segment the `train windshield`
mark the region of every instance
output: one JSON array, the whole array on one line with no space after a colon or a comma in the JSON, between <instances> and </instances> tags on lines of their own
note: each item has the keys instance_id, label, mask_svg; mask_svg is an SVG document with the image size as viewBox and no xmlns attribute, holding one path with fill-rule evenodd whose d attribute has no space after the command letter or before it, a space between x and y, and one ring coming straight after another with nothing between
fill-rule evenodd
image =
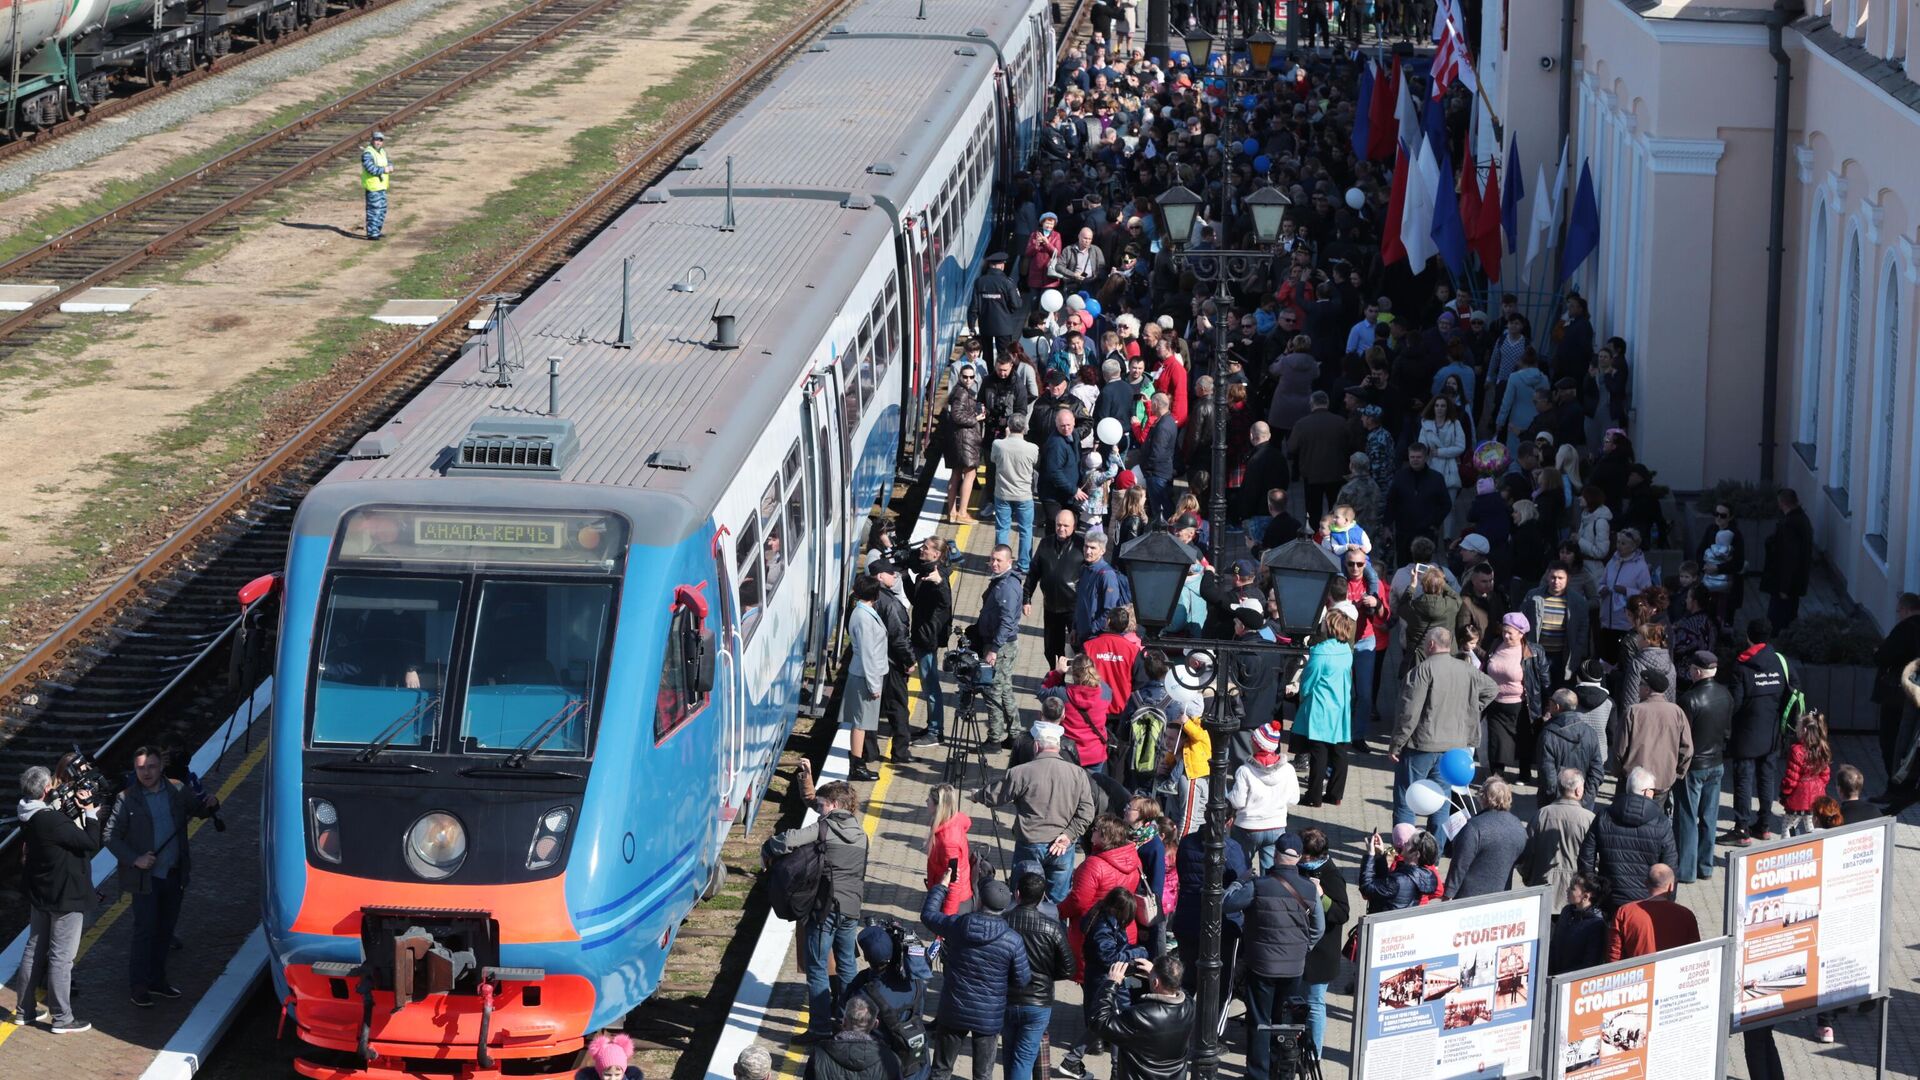
<instances>
[{"instance_id":1,"label":"train windshield","mask_svg":"<svg viewBox=\"0 0 1920 1080\"><path fill-rule=\"evenodd\" d=\"M377 739L393 750L430 749L439 709L433 706L444 686L454 642L463 584L453 578L422 578L381 575L339 575L332 581L317 655L312 739L313 745L363 746Z\"/></svg>"},{"instance_id":2,"label":"train windshield","mask_svg":"<svg viewBox=\"0 0 1920 1080\"><path fill-rule=\"evenodd\" d=\"M517 749L542 755L584 757L590 747L595 688L600 685L613 601L612 583L560 583L544 581L490 580L480 582L459 734L464 752L511 752Z\"/></svg>"}]
</instances>

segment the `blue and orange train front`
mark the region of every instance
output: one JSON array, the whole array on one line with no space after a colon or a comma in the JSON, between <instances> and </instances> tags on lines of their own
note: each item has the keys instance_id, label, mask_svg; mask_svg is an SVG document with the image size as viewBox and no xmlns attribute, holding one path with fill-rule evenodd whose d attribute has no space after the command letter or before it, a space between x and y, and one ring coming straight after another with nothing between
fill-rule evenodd
<instances>
[{"instance_id":1,"label":"blue and orange train front","mask_svg":"<svg viewBox=\"0 0 1920 1080\"><path fill-rule=\"evenodd\" d=\"M664 548L629 544L630 519L618 513L379 505L303 507L288 565L264 836L265 915L279 994L307 1049L296 1067L309 1077L570 1076L585 1037L620 1020L656 987L674 928L697 899L716 849L710 808L718 803L713 708L689 712L683 703L700 699L696 659L712 640L705 609L659 589L699 568L700 541Z\"/></svg>"}]
</instances>

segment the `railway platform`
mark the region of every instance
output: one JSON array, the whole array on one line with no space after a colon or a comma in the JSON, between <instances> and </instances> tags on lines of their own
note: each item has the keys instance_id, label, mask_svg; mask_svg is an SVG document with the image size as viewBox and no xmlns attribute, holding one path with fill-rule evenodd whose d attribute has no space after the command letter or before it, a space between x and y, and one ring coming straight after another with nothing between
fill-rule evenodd
<instances>
[{"instance_id":1,"label":"railway platform","mask_svg":"<svg viewBox=\"0 0 1920 1080\"><path fill-rule=\"evenodd\" d=\"M928 791L940 781L946 750L922 746L910 766L880 765L878 781L862 786L864 821L871 842L865 912L917 926L924 886ZM771 1052L778 1075L795 1080L805 1072L807 1050L792 1040L806 1025L806 994L790 924L770 918L727 1031L709 1065L708 1080L727 1080L738 1050L756 1039ZM1352 756L1349 789L1343 805L1294 810L1290 827L1317 826L1327 831L1337 863L1354 893L1355 912L1365 910L1357 895L1359 857L1369 830L1391 831L1391 766L1383 752ZM1920 1062L1920 894L1896 887L1890 982L1894 1012L1888 1054L1889 1075L1914 1075ZM1868 1080L1873 1077L1878 1017L1851 1012L1835 1019L1836 1043L1814 1042L1811 1022L1789 1022L1777 1030L1786 1075L1814 1080ZM900 538L906 543L935 531L956 541L966 554L954 577L956 623L969 624L977 615L988 574L984 564L994 542L991 523L954 527L925 516ZM1343 1080L1350 1075L1354 977L1350 963L1330 988L1323 1074L1326 1080ZM1082 1029L1079 986L1060 983L1050 1032L1051 1062L1056 1066ZM1024 628L1017 683L1029 723L1037 713L1035 694L1044 666L1037 613ZM1680 899L1696 913L1704 937L1721 933L1724 877L1681 887ZM1863 768L1869 793L1881 790L1886 776L1873 735L1837 738L1836 757ZM1003 811L995 821L984 807L968 803L975 847L1011 850L1010 821ZM1896 832L1903 877L1920 857L1920 807L1905 813ZM1222 1076L1245 1076L1244 1029L1237 1019L1229 1019ZM823 774L844 779L848 763L842 734ZM1749 1078L1737 1037L1728 1050L1729 1077ZM1088 1080L1109 1075L1111 1056L1088 1058ZM944 469L925 502L934 515L944 502ZM1533 789L1523 787L1515 811L1530 819L1535 807ZM1383 685L1382 716L1397 703L1397 686L1390 680ZM1245 1007L1237 1001L1229 1006L1229 1018L1239 1017ZM923 726L916 684L914 723ZM994 752L991 763L1004 768L1006 753ZM954 1074L968 1076L969 1063L962 1058Z\"/></svg>"},{"instance_id":2,"label":"railway platform","mask_svg":"<svg viewBox=\"0 0 1920 1080\"><path fill-rule=\"evenodd\" d=\"M88 1076L100 1080L156 1080L193 1075L243 1000L266 955L258 935L260 895L258 823L267 751L265 717L255 716L250 741L236 729L216 771L213 762L229 730L224 726L195 760L196 770L207 776L206 787L221 799L222 831L207 819L190 824L192 867L167 975L183 995L174 1001L155 997L150 1008L135 1007L129 996L126 959L134 924L129 899L116 886L111 856L103 852L93 868L98 901L89 913L72 980L75 1016L94 1025L88 1032L56 1036L40 1025L0 1024L0 1077ZM0 969L9 980L19 960L23 936L0 951ZM9 1008L16 1004L9 989L0 993Z\"/></svg>"}]
</instances>

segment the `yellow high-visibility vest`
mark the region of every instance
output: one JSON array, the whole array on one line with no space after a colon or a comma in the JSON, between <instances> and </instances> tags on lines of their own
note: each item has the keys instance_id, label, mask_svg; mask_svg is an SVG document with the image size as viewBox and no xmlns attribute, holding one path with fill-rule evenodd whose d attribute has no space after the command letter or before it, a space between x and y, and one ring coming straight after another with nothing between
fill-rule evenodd
<instances>
[{"instance_id":1,"label":"yellow high-visibility vest","mask_svg":"<svg viewBox=\"0 0 1920 1080\"><path fill-rule=\"evenodd\" d=\"M388 189L389 179L387 171L389 167L387 156L383 149L369 147L364 150L362 162L362 179L363 189L367 191L384 191ZM366 169L366 156L371 156L375 165L382 171L376 174Z\"/></svg>"}]
</instances>

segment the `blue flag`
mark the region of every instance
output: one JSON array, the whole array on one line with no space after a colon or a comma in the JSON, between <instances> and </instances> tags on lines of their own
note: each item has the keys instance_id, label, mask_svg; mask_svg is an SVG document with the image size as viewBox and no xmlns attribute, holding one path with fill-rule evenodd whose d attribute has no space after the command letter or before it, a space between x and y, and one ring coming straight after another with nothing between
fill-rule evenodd
<instances>
[{"instance_id":1,"label":"blue flag","mask_svg":"<svg viewBox=\"0 0 1920 1080\"><path fill-rule=\"evenodd\" d=\"M1596 249L1600 225L1600 213L1588 163L1583 160L1577 188L1567 227L1557 285L1564 286L1578 268Z\"/></svg>"},{"instance_id":2,"label":"blue flag","mask_svg":"<svg viewBox=\"0 0 1920 1080\"><path fill-rule=\"evenodd\" d=\"M1518 213L1520 203L1525 196L1525 191L1517 148L1517 132L1510 141L1504 188L1502 194L1501 218L1503 229L1506 235L1508 254L1516 254L1518 249L1519 226Z\"/></svg>"},{"instance_id":3,"label":"blue flag","mask_svg":"<svg viewBox=\"0 0 1920 1080\"><path fill-rule=\"evenodd\" d=\"M1429 98L1424 119L1427 138L1437 166L1437 175L1433 193L1433 215L1430 235L1442 260L1454 276L1466 276L1468 247L1455 184L1456 177L1450 154L1444 120L1439 99Z\"/></svg>"},{"instance_id":4,"label":"blue flag","mask_svg":"<svg viewBox=\"0 0 1920 1080\"><path fill-rule=\"evenodd\" d=\"M1372 61L1367 61L1360 74L1351 140L1351 144L1357 159L1363 160L1367 159L1370 122L1370 108L1373 86L1375 79Z\"/></svg>"}]
</instances>

